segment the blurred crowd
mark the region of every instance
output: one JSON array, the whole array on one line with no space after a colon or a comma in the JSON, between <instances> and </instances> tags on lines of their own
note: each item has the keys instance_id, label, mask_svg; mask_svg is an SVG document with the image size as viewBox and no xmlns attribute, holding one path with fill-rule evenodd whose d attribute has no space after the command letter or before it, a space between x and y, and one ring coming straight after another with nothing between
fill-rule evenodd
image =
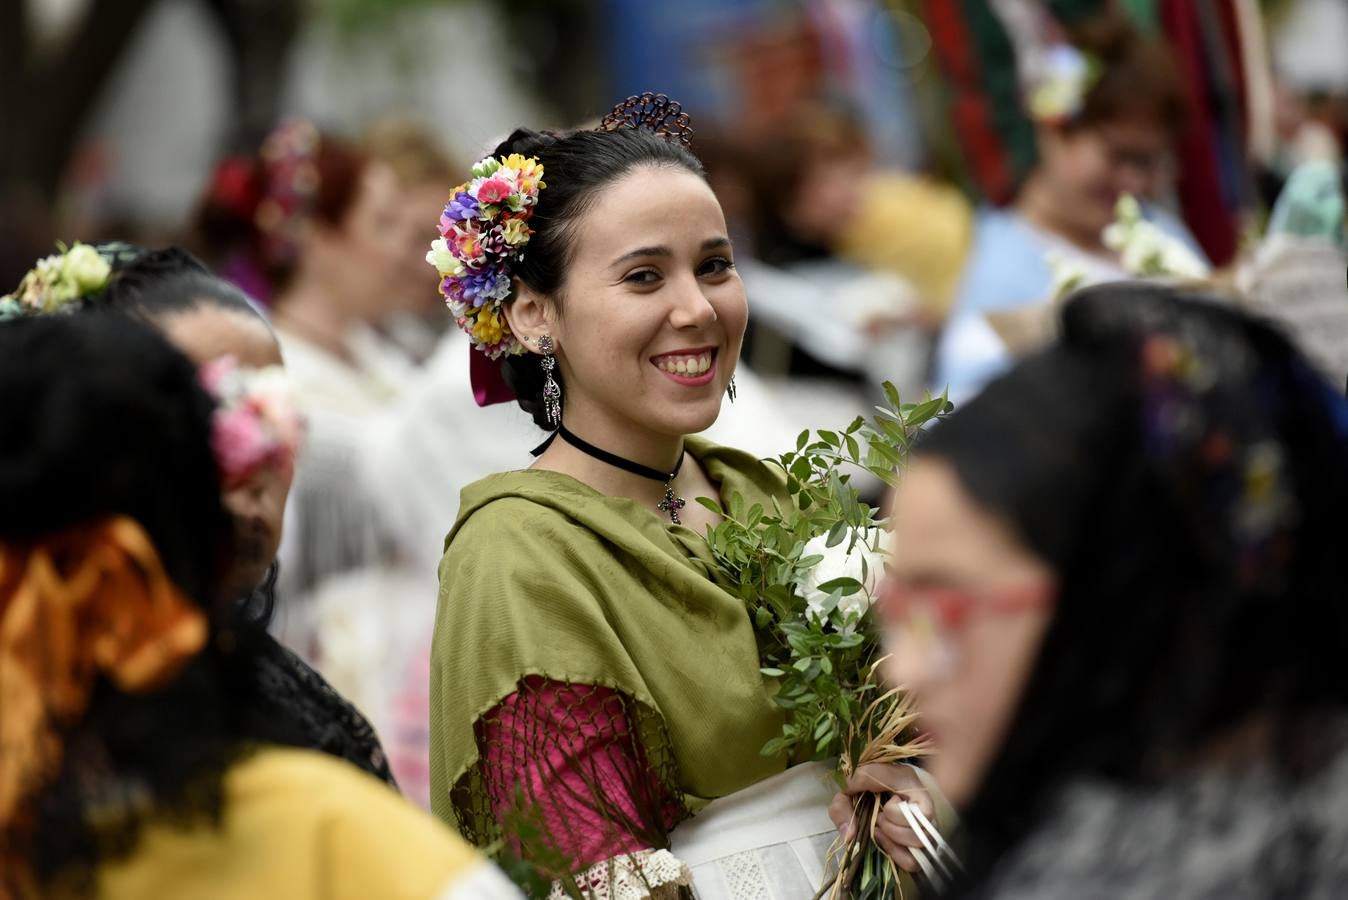
<instances>
[{"instance_id":1,"label":"blurred crowd","mask_svg":"<svg viewBox=\"0 0 1348 900\"><path fill-rule=\"evenodd\" d=\"M1336 0L1133 0L765 0L519 4L508 16L491 3L315 4L275 21L269 45L235 4L163 0L114 16L97 3L34 2L8 22L28 37L0 55L36 90L51 54L91 53L104 62L82 103L6 96L0 115L22 139L0 155L0 286L14 283L58 241L166 247L127 263L126 304L162 317L163 331L194 360L211 360L223 346L249 366L284 365L307 424L292 480L255 486L229 500L246 554L235 587L267 586L258 602L269 632L364 714L388 757L370 765L428 808L428 676L437 566L464 487L493 472L526 466L542 434L514 405L480 408L468 376L473 344L456 326L425 257L443 208L472 163L524 119L580 128L630 92L664 91L691 113L696 152L724 211L751 309L736 398L708 435L766 458L791 449L801 429L843 427L895 385L905 400L941 393L990 417L1001 402L983 388L1060 336L1064 290L1129 280L1200 281L1228 307L1276 320L1322 380L1342 392L1348 379L1344 163L1348 137L1348 6ZM929 453L944 460L932 482L978 465L978 441L953 429ZM1038 522L1012 484L1036 475L1015 470L978 498ZM1058 422L1039 393L1043 449L1063 427L1065 447L1103 423ZM1019 802L972 792L975 822L1012 829L994 804ZM196 64L182 42L214 60L192 90L162 80ZM157 298L175 278L208 299L183 310ZM1058 545L1045 554L1076 578L1086 556ZM1000 759L1009 784L1040 771L1015 754ZM1024 387L1080 376L1076 355ZM1059 698L1045 681L1026 708L1036 715ZM1212 611L1195 599L1194 628ZM1119 524L1100 541L1130 539ZM1073 410L1096 401L1083 387Z\"/></svg>"},{"instance_id":2,"label":"blurred crowd","mask_svg":"<svg viewBox=\"0 0 1348 900\"><path fill-rule=\"evenodd\" d=\"M623 46L588 64L602 83L683 91L696 126L695 145L728 218L752 309L739 404L712 435L767 457L786 450L800 429L842 424L892 381L906 398L930 389L963 401L1043 336L1042 320L1064 266L1091 282L1127 277L1126 260L1102 238L1122 195L1137 197L1150 220L1229 282L1239 279L1251 304L1293 320L1332 379L1348 378L1342 286L1342 143L1348 124L1348 80L1334 42L1306 35L1348 34L1348 21L1334 3L1245 4L1005 2L821 3L696 5L676 16L656 5L611 2L604 39ZM240 151L192 160L199 186L169 219L117 186L130 142L115 112L169 89L113 81L107 114L71 148L54 215L5 218L14 235L3 273L14 280L52 238L183 244L267 310L311 426L306 456L287 509L277 629L389 732L399 729L398 709L414 709L392 659L430 623L429 580L462 486L528 454L532 429L519 412L477 410L465 378L469 345L454 328L423 257L450 189L494 135L456 127L471 91L443 90L434 102L325 126L322 105L291 85L275 126L249 144L247 123L218 129ZM127 69L175 36L184 3L164 3L138 21L145 34L122 53ZM442 16L477 41L505 45L497 22L459 7L438 13L411 8L404 17ZM1326 167L1283 198L1281 215L1268 218L1293 171L1316 160ZM342 41L319 16L298 63L314 67L315 43ZM140 142L173 141L167 119L154 119ZM368 44L402 39L376 20ZM542 105L521 74L519 108ZM361 602L374 589L391 600L382 610ZM77 22L65 22L68 42L83 38ZM482 436L466 448L454 439L468 430ZM447 71L446 86L472 76Z\"/></svg>"}]
</instances>

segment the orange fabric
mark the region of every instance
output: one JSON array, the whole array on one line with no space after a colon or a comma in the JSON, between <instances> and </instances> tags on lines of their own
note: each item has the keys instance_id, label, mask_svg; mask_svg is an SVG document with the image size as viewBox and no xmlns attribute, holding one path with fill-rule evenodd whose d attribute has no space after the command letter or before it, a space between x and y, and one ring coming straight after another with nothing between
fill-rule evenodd
<instances>
[{"instance_id":1,"label":"orange fabric","mask_svg":"<svg viewBox=\"0 0 1348 900\"><path fill-rule=\"evenodd\" d=\"M24 799L58 771L62 750L55 728L84 714L97 675L107 676L122 692L151 692L171 679L205 644L208 629L204 612L171 583L147 534L134 520L122 517L68 530L32 544L0 544L0 838L24 816Z\"/></svg>"}]
</instances>

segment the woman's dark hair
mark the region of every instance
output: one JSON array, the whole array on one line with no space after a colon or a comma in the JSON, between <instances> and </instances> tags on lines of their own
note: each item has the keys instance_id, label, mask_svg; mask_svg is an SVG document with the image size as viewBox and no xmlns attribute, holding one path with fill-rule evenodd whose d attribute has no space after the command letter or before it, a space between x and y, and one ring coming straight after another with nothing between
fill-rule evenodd
<instances>
[{"instance_id":1,"label":"woman's dark hair","mask_svg":"<svg viewBox=\"0 0 1348 900\"><path fill-rule=\"evenodd\" d=\"M131 245L117 245L119 251L113 254L112 273L106 286L96 300L96 306L110 308L153 321L161 317L194 310L206 304L261 318L261 313L241 290L211 272L202 262L182 248L174 246L158 249L148 249Z\"/></svg>"},{"instance_id":2,"label":"woman's dark hair","mask_svg":"<svg viewBox=\"0 0 1348 900\"><path fill-rule=\"evenodd\" d=\"M249 298L237 287L213 273L195 257L180 247L172 246L160 249L151 249L123 243L99 245L100 252L112 259L112 274L106 287L84 309L110 309L125 313L157 326L162 325L163 318L211 306L257 318L265 323L266 319ZM266 629L275 613L274 589L278 567L273 563L265 581L239 603L240 623Z\"/></svg>"},{"instance_id":3,"label":"woman's dark hair","mask_svg":"<svg viewBox=\"0 0 1348 900\"><path fill-rule=\"evenodd\" d=\"M1348 505L1348 406L1277 329L1207 295L1144 283L1089 288L1063 310L1063 335L1052 348L1022 363L930 433L919 451L950 462L971 497L1009 524L1031 550L1052 566L1060 581L1053 619L1002 747L964 817L976 882L1035 825L1059 786L1078 776L1140 784L1162 779L1211 740L1256 717L1269 715L1279 743L1270 762L1290 778L1315 766L1327 720L1348 710L1348 573L1342 565L1342 521Z\"/></svg>"},{"instance_id":4,"label":"woman's dark hair","mask_svg":"<svg viewBox=\"0 0 1348 900\"><path fill-rule=\"evenodd\" d=\"M213 601L228 559L230 532L210 443L213 401L199 385L194 365L149 326L112 311L37 317L0 326L0 542L26 542L115 515L135 518L153 542L170 579L213 617L233 617ZM145 819L162 814L211 819L219 814L221 774L249 740L293 743L283 722L255 720L250 676L253 644L248 634L213 626L214 640L166 687L152 694L129 695L102 679L95 685L87 711L79 721L56 723L64 749L60 770L32 797L33 827L27 834L5 834L42 884L69 878L72 889L88 892L96 863L131 851ZM97 835L90 820L95 806L101 811Z\"/></svg>"},{"instance_id":5,"label":"woman's dark hair","mask_svg":"<svg viewBox=\"0 0 1348 900\"><path fill-rule=\"evenodd\" d=\"M172 579L191 597L206 598L218 572L219 540L227 525L210 440L211 399L197 383L195 366L152 330L111 312L94 312L80 316L39 317L0 326L0 380L5 400L0 405L0 540L21 542L115 513L136 518L154 542Z\"/></svg>"},{"instance_id":6,"label":"woman's dark hair","mask_svg":"<svg viewBox=\"0 0 1348 900\"><path fill-rule=\"evenodd\" d=\"M1144 35L1120 13L1106 13L1086 20L1069 30L1073 45L1093 58L1100 68L1098 78L1086 93L1082 109L1071 121L1071 127L1090 127L1134 115L1151 118L1163 125L1172 136L1179 136L1187 126L1189 109L1182 82L1171 51L1161 40Z\"/></svg>"},{"instance_id":7,"label":"woman's dark hair","mask_svg":"<svg viewBox=\"0 0 1348 900\"><path fill-rule=\"evenodd\" d=\"M511 273L533 290L557 299L575 244L578 222L596 201L602 189L639 166L655 166L682 169L705 178L702 166L694 154L678 143L641 128L621 128L611 131L580 131L564 134L523 129L517 129L491 153L496 157L516 153L537 158L542 165L547 187L541 190L529 225L533 231L526 254L511 267ZM542 397L544 379L539 356L532 354L506 357L503 369L505 380L517 395L519 404L542 429L549 430Z\"/></svg>"}]
</instances>

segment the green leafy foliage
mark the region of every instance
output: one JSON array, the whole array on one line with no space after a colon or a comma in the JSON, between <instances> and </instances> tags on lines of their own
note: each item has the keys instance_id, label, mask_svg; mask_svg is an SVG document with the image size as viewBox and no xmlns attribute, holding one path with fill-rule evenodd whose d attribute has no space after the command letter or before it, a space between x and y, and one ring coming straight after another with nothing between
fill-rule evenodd
<instances>
[{"instance_id":1,"label":"green leafy foliage","mask_svg":"<svg viewBox=\"0 0 1348 900\"><path fill-rule=\"evenodd\" d=\"M886 401L872 418L857 418L844 429L801 433L794 449L771 461L783 470L793 502L788 508L748 506L740 495L731 496L726 507L705 498L698 501L723 518L706 537L732 590L745 602L756 627L763 673L777 681L776 703L787 711L783 732L762 748L765 755L785 754L794 759L830 759L850 751L855 760L866 737L853 728L878 692L871 676L880 645L870 609L870 588L878 574L882 524L880 512L862 500L852 481L857 472L869 472L893 486L919 430L953 408L944 395L914 403L903 402L894 386L884 385ZM816 584L815 574L828 559L845 573Z\"/></svg>"}]
</instances>

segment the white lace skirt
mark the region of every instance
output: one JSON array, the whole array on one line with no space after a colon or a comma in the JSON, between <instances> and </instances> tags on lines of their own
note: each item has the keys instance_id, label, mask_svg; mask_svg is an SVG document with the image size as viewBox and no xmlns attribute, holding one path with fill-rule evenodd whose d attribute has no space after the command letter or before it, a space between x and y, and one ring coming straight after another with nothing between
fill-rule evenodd
<instances>
[{"instance_id":1,"label":"white lace skirt","mask_svg":"<svg viewBox=\"0 0 1348 900\"><path fill-rule=\"evenodd\" d=\"M812 900L825 879L828 851L839 836L826 811L838 788L831 777L832 767L823 763L807 763L712 802L697 815L678 826L671 835L671 852L692 870L694 891L701 900Z\"/></svg>"}]
</instances>

